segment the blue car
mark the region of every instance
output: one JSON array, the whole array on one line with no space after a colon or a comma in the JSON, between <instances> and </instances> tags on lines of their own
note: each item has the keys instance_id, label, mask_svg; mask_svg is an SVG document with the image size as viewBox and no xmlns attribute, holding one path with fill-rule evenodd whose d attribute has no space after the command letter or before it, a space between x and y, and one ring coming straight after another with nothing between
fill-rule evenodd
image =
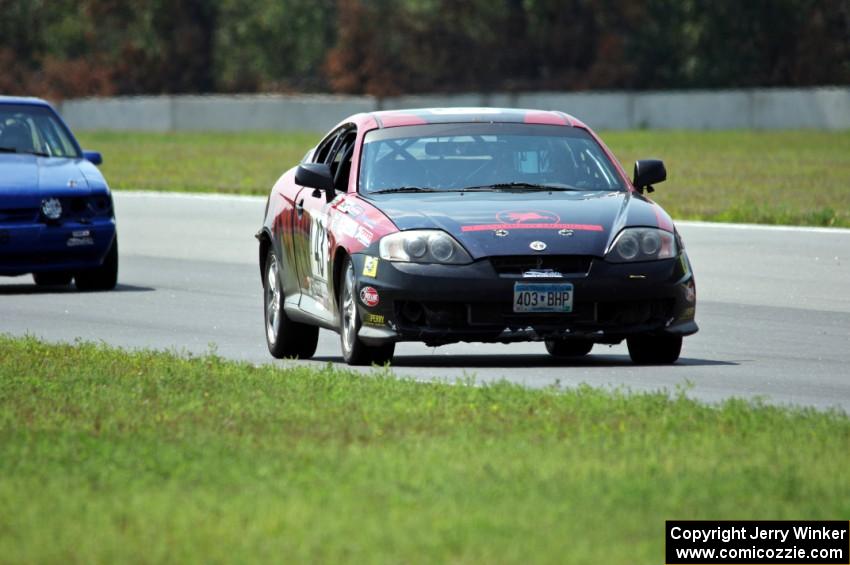
<instances>
[{"instance_id":1,"label":"blue car","mask_svg":"<svg viewBox=\"0 0 850 565\"><path fill-rule=\"evenodd\" d=\"M0 276L15 276L32 273L37 285L69 285L73 279L78 290L107 290L115 287L118 273L118 246L113 202L108 185L97 167L102 161L100 153L83 151L67 126L48 102L38 99L0 96Z\"/></svg>"}]
</instances>

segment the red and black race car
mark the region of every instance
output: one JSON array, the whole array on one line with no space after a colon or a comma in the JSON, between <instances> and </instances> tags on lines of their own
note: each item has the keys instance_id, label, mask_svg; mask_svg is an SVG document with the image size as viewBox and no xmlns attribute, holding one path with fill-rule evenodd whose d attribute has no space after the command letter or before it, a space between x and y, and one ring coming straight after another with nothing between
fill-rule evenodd
<instances>
[{"instance_id":1,"label":"red and black race car","mask_svg":"<svg viewBox=\"0 0 850 565\"><path fill-rule=\"evenodd\" d=\"M614 344L626 339L631 358L638 363L673 363L679 358L683 336L696 333L694 276L681 239L667 213L643 194L667 177L661 160L637 161L632 181L593 130L575 118L560 112L471 108L392 111L357 114L343 121L276 183L267 201L264 223L257 235L264 296L266 338L272 356L309 358L316 350L319 327L339 332L344 359L351 365L390 361L397 341L420 341L433 346L461 341L502 342L541 340L553 356L585 356L595 343Z\"/></svg>"}]
</instances>

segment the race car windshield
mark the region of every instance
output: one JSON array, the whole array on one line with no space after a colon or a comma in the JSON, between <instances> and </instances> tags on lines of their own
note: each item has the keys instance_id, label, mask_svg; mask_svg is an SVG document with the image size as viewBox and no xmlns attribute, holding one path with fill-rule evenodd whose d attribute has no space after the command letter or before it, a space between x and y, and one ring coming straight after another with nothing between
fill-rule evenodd
<instances>
[{"instance_id":1,"label":"race car windshield","mask_svg":"<svg viewBox=\"0 0 850 565\"><path fill-rule=\"evenodd\" d=\"M49 157L81 158L80 152L67 130L56 117L50 109L45 107L25 104L0 104L0 153L11 153L32 154Z\"/></svg>"},{"instance_id":2,"label":"race car windshield","mask_svg":"<svg viewBox=\"0 0 850 565\"><path fill-rule=\"evenodd\" d=\"M624 184L614 165L596 141L583 129L559 126L506 123L486 124L436 124L390 128L370 131L366 134L360 170L360 192L366 193L405 192L508 190L515 191L554 190L609 191L625 190Z\"/></svg>"}]
</instances>

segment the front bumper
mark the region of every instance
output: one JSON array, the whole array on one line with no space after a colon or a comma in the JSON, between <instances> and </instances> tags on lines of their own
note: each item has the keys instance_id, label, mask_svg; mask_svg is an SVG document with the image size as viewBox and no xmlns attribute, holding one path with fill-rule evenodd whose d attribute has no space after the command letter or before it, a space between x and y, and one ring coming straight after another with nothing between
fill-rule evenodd
<instances>
[{"instance_id":1,"label":"front bumper","mask_svg":"<svg viewBox=\"0 0 850 565\"><path fill-rule=\"evenodd\" d=\"M362 298L357 302L363 324L358 335L364 343L373 344L400 341L422 341L432 346L462 341L504 342L541 340L549 338L584 338L599 343L618 343L633 334L666 334L689 335L696 332L694 279L687 256L683 252L679 257L667 260L627 264L612 264L597 258L588 258L586 270L564 274L559 278L523 278L522 274L501 272L489 257L461 266L396 263L380 260L375 271L373 259L365 266L367 255L353 255L358 295L364 287L373 287L377 292L379 303L369 308ZM569 313L514 313L512 301L515 282L568 282L574 285L573 311Z\"/></svg>"},{"instance_id":2,"label":"front bumper","mask_svg":"<svg viewBox=\"0 0 850 565\"><path fill-rule=\"evenodd\" d=\"M56 271L72 271L98 267L102 264L115 237L116 230L114 218L103 218L85 222L67 221L55 225L38 222L30 223L4 224L0 223L0 276L14 276L28 273Z\"/></svg>"}]
</instances>

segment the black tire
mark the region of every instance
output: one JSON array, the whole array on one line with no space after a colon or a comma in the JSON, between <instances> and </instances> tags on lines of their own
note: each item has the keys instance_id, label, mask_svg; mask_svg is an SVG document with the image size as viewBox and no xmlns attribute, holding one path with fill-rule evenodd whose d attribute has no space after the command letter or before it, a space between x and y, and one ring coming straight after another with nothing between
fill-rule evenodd
<instances>
[{"instance_id":1,"label":"black tire","mask_svg":"<svg viewBox=\"0 0 850 565\"><path fill-rule=\"evenodd\" d=\"M627 344L629 353L631 358L634 363L647 365L654 364L671 364L676 362L680 355L682 344L682 337L673 335L638 335L627 338Z\"/></svg>"},{"instance_id":2,"label":"black tire","mask_svg":"<svg viewBox=\"0 0 850 565\"><path fill-rule=\"evenodd\" d=\"M33 276L34 281L37 286L66 286L70 284L74 274L67 272L61 271L59 272L52 272L34 273Z\"/></svg>"},{"instance_id":3,"label":"black tire","mask_svg":"<svg viewBox=\"0 0 850 565\"><path fill-rule=\"evenodd\" d=\"M99 267L78 272L74 276L76 286L78 290L85 291L97 291L110 290L114 289L117 283L118 271L118 242L116 237L113 242L102 265Z\"/></svg>"},{"instance_id":4,"label":"black tire","mask_svg":"<svg viewBox=\"0 0 850 565\"><path fill-rule=\"evenodd\" d=\"M319 327L293 321L287 316L283 304L283 294L280 279L280 266L274 251L270 249L266 257L263 281L264 311L264 327L268 349L272 356L279 359L286 358L308 359L314 355L317 347Z\"/></svg>"},{"instance_id":5,"label":"black tire","mask_svg":"<svg viewBox=\"0 0 850 565\"><path fill-rule=\"evenodd\" d=\"M564 358L575 358L585 356L590 352L594 345L592 341L581 339L563 339L559 340L553 339L546 339L545 344L548 353L555 357Z\"/></svg>"},{"instance_id":6,"label":"black tire","mask_svg":"<svg viewBox=\"0 0 850 565\"><path fill-rule=\"evenodd\" d=\"M341 271L339 307L340 321L340 340L343 357L348 365L366 365L375 364L382 365L391 362L394 353L395 343L390 343L378 346L370 346L365 344L358 338L357 334L362 324L356 302L355 281L353 265L349 257L345 257Z\"/></svg>"}]
</instances>

